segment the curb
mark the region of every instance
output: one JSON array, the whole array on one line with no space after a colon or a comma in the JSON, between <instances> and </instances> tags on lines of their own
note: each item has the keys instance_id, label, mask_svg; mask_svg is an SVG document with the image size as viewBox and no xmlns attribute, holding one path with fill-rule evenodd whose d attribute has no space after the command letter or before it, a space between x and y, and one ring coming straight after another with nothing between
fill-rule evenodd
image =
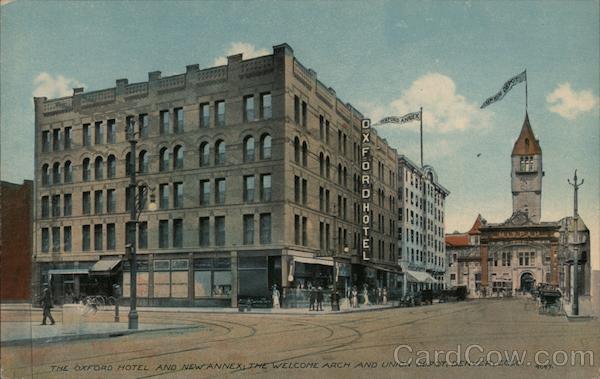
<instances>
[{"instance_id":1,"label":"curb","mask_svg":"<svg viewBox=\"0 0 600 379\"><path fill-rule=\"evenodd\" d=\"M9 340L0 342L0 346L4 347L13 346L19 346L33 344L42 344L55 343L69 341L104 338L119 337L132 334L152 332L163 331L173 331L193 329L204 327L200 325L190 325L188 326L164 327L164 328L141 330L133 330L125 329L127 330L79 334L34 338Z\"/></svg>"}]
</instances>

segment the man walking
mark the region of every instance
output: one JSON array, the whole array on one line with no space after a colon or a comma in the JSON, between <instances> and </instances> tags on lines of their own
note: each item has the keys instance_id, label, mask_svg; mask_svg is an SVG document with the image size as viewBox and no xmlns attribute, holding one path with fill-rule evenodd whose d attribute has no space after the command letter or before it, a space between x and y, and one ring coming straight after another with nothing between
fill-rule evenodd
<instances>
[{"instance_id":1,"label":"man walking","mask_svg":"<svg viewBox=\"0 0 600 379\"><path fill-rule=\"evenodd\" d=\"M41 304L43 309L43 316L42 325L46 325L46 320L48 317L51 323L50 325L54 325L55 321L52 316L50 310L53 306L52 298L50 290L48 284L44 284L44 288L42 294Z\"/></svg>"}]
</instances>

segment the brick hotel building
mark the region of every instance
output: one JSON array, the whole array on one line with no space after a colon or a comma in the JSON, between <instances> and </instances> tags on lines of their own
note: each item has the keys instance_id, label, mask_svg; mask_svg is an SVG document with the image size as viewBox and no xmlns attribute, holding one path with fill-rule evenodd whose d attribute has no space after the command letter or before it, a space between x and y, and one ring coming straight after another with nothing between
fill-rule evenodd
<instances>
[{"instance_id":1,"label":"brick hotel building","mask_svg":"<svg viewBox=\"0 0 600 379\"><path fill-rule=\"evenodd\" d=\"M35 98L34 260L37 268L33 280L36 291L45 282L50 282L58 302L86 295L112 293L112 284L122 284L124 298L129 296L130 269L125 253L130 206L128 191L130 151L127 130L133 119L137 135L136 168L141 209L137 231L139 305L212 306L236 306L239 297L269 297L269 288L276 284L286 295L290 287L304 289L311 285L332 286L336 281L343 292L353 285L398 287L400 280L397 250L397 192L398 154L373 131L372 136L371 260L363 260L359 243L361 230L361 113L343 101L295 58L291 47L284 44L273 47L273 54L244 61L241 54L228 57L227 65L200 70L198 65L188 65L185 73L162 78L160 72L149 72L148 82L132 83L120 78L112 88L87 93L76 87L72 96L57 99ZM159 208L150 212L148 203L154 198Z\"/></svg>"}]
</instances>

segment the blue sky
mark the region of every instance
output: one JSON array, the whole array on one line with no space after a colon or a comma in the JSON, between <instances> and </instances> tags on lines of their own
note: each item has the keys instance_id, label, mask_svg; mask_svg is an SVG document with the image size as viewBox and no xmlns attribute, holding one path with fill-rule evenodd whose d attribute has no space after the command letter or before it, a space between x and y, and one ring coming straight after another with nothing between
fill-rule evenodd
<instances>
[{"instance_id":1,"label":"blue sky","mask_svg":"<svg viewBox=\"0 0 600 379\"><path fill-rule=\"evenodd\" d=\"M1 179L16 182L33 177L33 94L56 97L71 93L71 87L83 85L86 91L112 87L117 78L128 78L130 82L146 80L148 71L161 70L164 75L184 72L188 63L210 68L219 57L242 51L246 57L272 52L272 46L287 41L303 64L316 70L320 80L337 90L338 96L374 119L424 107L425 162L436 167L441 183L451 191L447 207L447 231L468 229L479 212L490 222L501 222L511 214L510 173L510 151L524 119L524 85L518 85L503 100L482 111L478 106L512 76L527 68L530 121L544 152L544 176L542 220L552 221L572 213L572 192L566 181L576 167L585 179L580 198L580 213L593 232L592 250L598 255L600 214L599 39L599 1L380 2L280 2L260 1L250 2L72 1L15 1L3 2L0 7L1 143ZM419 161L417 123L398 128L387 127L378 129L398 151Z\"/></svg>"}]
</instances>

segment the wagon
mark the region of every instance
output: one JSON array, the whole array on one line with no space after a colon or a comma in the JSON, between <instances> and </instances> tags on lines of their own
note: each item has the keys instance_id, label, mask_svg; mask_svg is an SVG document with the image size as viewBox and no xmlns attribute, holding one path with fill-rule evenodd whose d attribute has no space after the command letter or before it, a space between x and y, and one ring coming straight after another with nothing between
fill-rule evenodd
<instances>
[{"instance_id":1,"label":"wagon","mask_svg":"<svg viewBox=\"0 0 600 379\"><path fill-rule=\"evenodd\" d=\"M560 291L556 290L540 290L539 293L540 303L539 314L546 314L557 315L562 311L561 295Z\"/></svg>"}]
</instances>

